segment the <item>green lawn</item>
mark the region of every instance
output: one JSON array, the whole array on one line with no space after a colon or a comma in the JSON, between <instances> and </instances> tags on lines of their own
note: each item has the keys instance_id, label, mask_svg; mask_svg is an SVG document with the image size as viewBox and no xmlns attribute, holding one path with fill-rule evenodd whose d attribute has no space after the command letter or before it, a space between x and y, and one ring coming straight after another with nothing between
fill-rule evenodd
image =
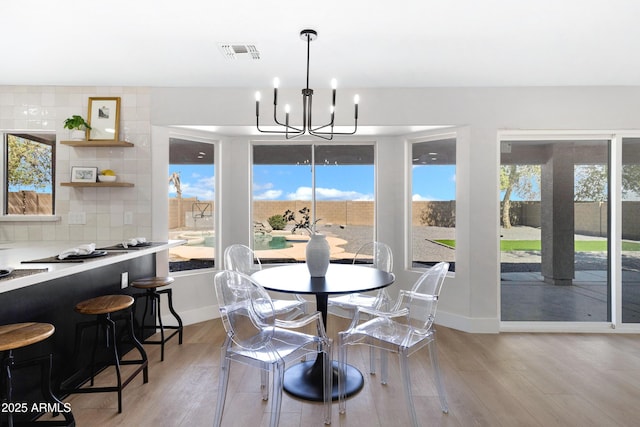
<instances>
[{"instance_id":1,"label":"green lawn","mask_svg":"<svg viewBox=\"0 0 640 427\"><path fill-rule=\"evenodd\" d=\"M541 244L540 240L501 240L501 251L509 252L512 251L537 251L541 250ZM607 242L604 240L575 240L575 252L600 252L607 251ZM622 251L640 251L640 242L626 242L622 241ZM440 239L435 241L446 246L453 248L455 248L455 240L449 239Z\"/></svg>"}]
</instances>

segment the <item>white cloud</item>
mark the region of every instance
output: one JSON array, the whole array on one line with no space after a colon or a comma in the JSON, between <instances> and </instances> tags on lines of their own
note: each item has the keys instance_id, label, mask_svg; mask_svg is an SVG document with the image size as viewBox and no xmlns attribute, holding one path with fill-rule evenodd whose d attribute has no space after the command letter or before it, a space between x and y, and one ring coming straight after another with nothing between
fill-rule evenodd
<instances>
[{"instance_id":1,"label":"white cloud","mask_svg":"<svg viewBox=\"0 0 640 427\"><path fill-rule=\"evenodd\" d=\"M435 200L433 197L429 196L423 196L419 194L413 194L412 197L412 201L431 201Z\"/></svg>"},{"instance_id":2,"label":"white cloud","mask_svg":"<svg viewBox=\"0 0 640 427\"><path fill-rule=\"evenodd\" d=\"M282 190L268 190L258 194L254 194L253 198L255 199L253 200L274 200L279 198L282 194Z\"/></svg>"},{"instance_id":3,"label":"white cloud","mask_svg":"<svg viewBox=\"0 0 640 427\"><path fill-rule=\"evenodd\" d=\"M268 189L272 189L274 186L274 184L270 182L264 184L254 183L253 185L253 189L254 191L258 191Z\"/></svg>"},{"instance_id":4,"label":"white cloud","mask_svg":"<svg viewBox=\"0 0 640 427\"><path fill-rule=\"evenodd\" d=\"M206 201L214 200L215 196L215 176L210 176L208 177L201 177L196 181L192 183L185 182L181 182L182 198L195 197L199 200L208 200ZM176 195L175 189L173 185L169 185L169 195L175 197Z\"/></svg>"},{"instance_id":5,"label":"white cloud","mask_svg":"<svg viewBox=\"0 0 640 427\"><path fill-rule=\"evenodd\" d=\"M182 190L183 198L191 197L195 197L199 200L213 200L215 196L215 192L213 186L204 186L196 184L197 185L186 184L182 186Z\"/></svg>"},{"instance_id":6,"label":"white cloud","mask_svg":"<svg viewBox=\"0 0 640 427\"><path fill-rule=\"evenodd\" d=\"M312 194L311 187L298 187L295 192L291 193L288 193L286 197L289 200L311 200L312 196Z\"/></svg>"},{"instance_id":7,"label":"white cloud","mask_svg":"<svg viewBox=\"0 0 640 427\"><path fill-rule=\"evenodd\" d=\"M360 197L352 199L354 201L374 201L374 199L372 195L361 195Z\"/></svg>"},{"instance_id":8,"label":"white cloud","mask_svg":"<svg viewBox=\"0 0 640 427\"><path fill-rule=\"evenodd\" d=\"M329 188L320 188L316 188L316 196L317 200L342 200L365 201L373 200L373 195L364 194L354 191L347 191ZM287 194L287 200L311 200L312 196L311 187L298 187L295 192Z\"/></svg>"},{"instance_id":9,"label":"white cloud","mask_svg":"<svg viewBox=\"0 0 640 427\"><path fill-rule=\"evenodd\" d=\"M274 189L274 185L271 181L263 184L258 183L253 184L253 190L254 194L253 196L254 200L274 200L279 199L282 195L284 191Z\"/></svg>"},{"instance_id":10,"label":"white cloud","mask_svg":"<svg viewBox=\"0 0 640 427\"><path fill-rule=\"evenodd\" d=\"M196 185L199 187L204 186L212 188L216 187L215 186L215 176L211 176L209 177L205 177L201 178L198 180Z\"/></svg>"}]
</instances>

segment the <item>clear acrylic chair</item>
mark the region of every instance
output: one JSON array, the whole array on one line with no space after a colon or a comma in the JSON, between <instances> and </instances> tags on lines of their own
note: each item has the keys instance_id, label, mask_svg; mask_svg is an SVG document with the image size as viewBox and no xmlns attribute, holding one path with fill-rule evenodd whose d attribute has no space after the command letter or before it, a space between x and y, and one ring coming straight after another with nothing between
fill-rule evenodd
<instances>
[{"instance_id":1,"label":"clear acrylic chair","mask_svg":"<svg viewBox=\"0 0 640 427\"><path fill-rule=\"evenodd\" d=\"M239 272L248 275L253 273L262 269L262 265L259 258L252 249L245 245L239 244L233 244L226 248L224 254L225 269ZM277 318L287 320L292 320L307 313L307 301L295 293L295 298L283 299L272 299ZM261 370L261 378L262 388L266 390L268 386L268 378L269 376L267 371Z\"/></svg>"},{"instance_id":2,"label":"clear acrylic chair","mask_svg":"<svg viewBox=\"0 0 640 427\"><path fill-rule=\"evenodd\" d=\"M374 294L356 293L348 294L328 298L328 313L342 317L353 318L358 307L362 307L377 310L388 310L391 299L384 287ZM360 265L364 264L388 272L392 272L393 268L393 257L391 249L387 244L375 241L364 244L360 247L356 253L353 260L354 265ZM375 350L372 346L370 349L370 373L374 375L376 371L375 364ZM386 353L381 353L381 358L385 357Z\"/></svg>"},{"instance_id":3,"label":"clear acrylic chair","mask_svg":"<svg viewBox=\"0 0 640 427\"><path fill-rule=\"evenodd\" d=\"M449 266L447 262L441 262L428 269L417 281L411 291L401 290L397 301L390 311L381 311L364 308L358 308L349 329L338 334L338 344L339 362L342 372L347 363L347 349L349 345L366 345L399 355L401 373L405 397L413 427L419 426L411 390L411 374L409 366L409 356L424 347L428 346L435 381L442 411L448 414L448 407L443 383L438 362L434 324L437 304L441 288ZM339 413L346 413L344 382L339 375L338 383L339 395ZM383 362L381 368L381 382L386 385L388 377L387 365ZM360 325L359 317L362 312L374 317Z\"/></svg>"},{"instance_id":4,"label":"clear acrylic chair","mask_svg":"<svg viewBox=\"0 0 640 427\"><path fill-rule=\"evenodd\" d=\"M225 248L224 257L225 269L239 272L248 275L262 268L261 262L252 249L247 246L239 244L234 244ZM299 295L295 294L295 298L291 299L272 299L275 310L278 317L286 320L290 320L307 313L307 301Z\"/></svg>"},{"instance_id":5,"label":"clear acrylic chair","mask_svg":"<svg viewBox=\"0 0 640 427\"><path fill-rule=\"evenodd\" d=\"M303 355L321 352L323 358L324 424L331 424L331 389L332 385L331 340L327 338L320 313L316 312L295 320L288 321L277 319L272 301L267 291L250 277L241 273L227 270L217 273L214 279L215 289L223 322L227 335L221 354L218 394L214 425L221 425L229 377L230 362L233 361L256 367L268 373L273 370L273 377L271 393L270 427L278 426L282 398L285 364L298 360ZM294 330L313 323L317 326L317 335L310 335ZM263 387L262 392L263 401L270 397L267 387Z\"/></svg>"}]
</instances>

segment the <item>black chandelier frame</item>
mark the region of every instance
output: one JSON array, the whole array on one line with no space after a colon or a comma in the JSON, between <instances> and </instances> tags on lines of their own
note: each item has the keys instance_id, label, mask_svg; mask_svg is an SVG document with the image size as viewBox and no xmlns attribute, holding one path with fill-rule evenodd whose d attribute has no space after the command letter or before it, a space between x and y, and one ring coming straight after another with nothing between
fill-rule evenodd
<instances>
[{"instance_id":1,"label":"black chandelier frame","mask_svg":"<svg viewBox=\"0 0 640 427\"><path fill-rule=\"evenodd\" d=\"M256 126L258 131L262 133L285 135L286 139L294 139L306 134L328 140L332 140L335 135L352 135L356 133L358 125L358 107L359 99L357 94L354 99L354 127L352 131L348 132L334 132L335 118L336 89L335 78L332 82L332 100L330 112L330 121L326 124L314 128L312 122L312 104L314 91L309 86L310 64L310 48L311 42L317 38L317 31L310 29L301 30L300 38L307 43L306 76L306 86L302 91L302 114L303 120L302 127L292 126L289 122L289 106L285 105L285 115L284 122L278 118L277 114L278 96L278 83L277 78L274 82L273 105L273 119L275 123L283 128L283 130L266 130L260 128L260 92L256 93Z\"/></svg>"}]
</instances>

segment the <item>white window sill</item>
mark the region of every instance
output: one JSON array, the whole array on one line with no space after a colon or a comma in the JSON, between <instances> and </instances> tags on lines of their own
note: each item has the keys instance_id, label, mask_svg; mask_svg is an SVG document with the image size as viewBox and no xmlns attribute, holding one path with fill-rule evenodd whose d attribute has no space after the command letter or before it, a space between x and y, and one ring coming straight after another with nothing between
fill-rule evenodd
<instances>
[{"instance_id":1,"label":"white window sill","mask_svg":"<svg viewBox=\"0 0 640 427\"><path fill-rule=\"evenodd\" d=\"M0 217L0 222L56 222L61 220L61 217L57 215L4 215Z\"/></svg>"}]
</instances>

